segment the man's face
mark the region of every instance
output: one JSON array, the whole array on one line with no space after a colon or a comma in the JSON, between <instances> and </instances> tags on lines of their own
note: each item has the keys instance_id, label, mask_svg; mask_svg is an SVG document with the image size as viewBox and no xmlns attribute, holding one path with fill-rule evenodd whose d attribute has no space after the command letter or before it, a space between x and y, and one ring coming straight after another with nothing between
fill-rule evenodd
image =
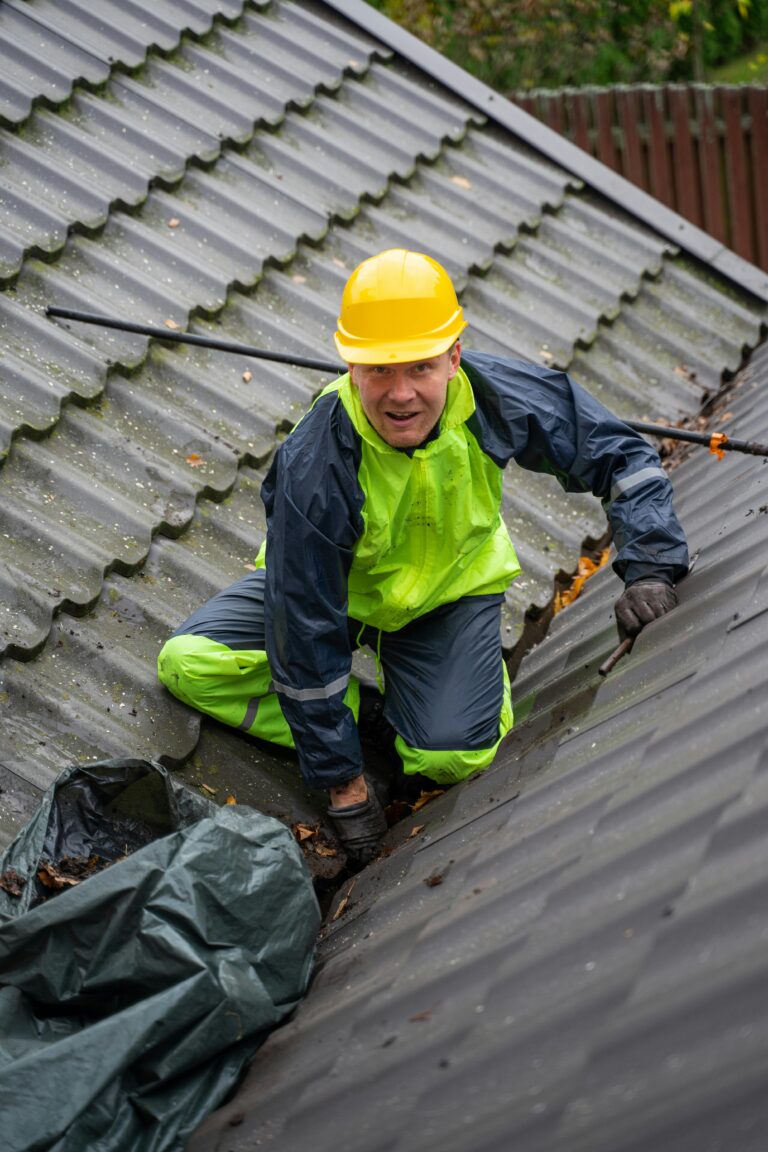
<instances>
[{"instance_id":1,"label":"man's face","mask_svg":"<svg viewBox=\"0 0 768 1152\"><path fill-rule=\"evenodd\" d=\"M451 350L429 359L396 364L374 365L349 365L351 380L358 389L363 409L370 423L386 443L397 448L415 448L424 441L440 419L446 400L448 383L456 374L460 361L460 344L456 343Z\"/></svg>"}]
</instances>

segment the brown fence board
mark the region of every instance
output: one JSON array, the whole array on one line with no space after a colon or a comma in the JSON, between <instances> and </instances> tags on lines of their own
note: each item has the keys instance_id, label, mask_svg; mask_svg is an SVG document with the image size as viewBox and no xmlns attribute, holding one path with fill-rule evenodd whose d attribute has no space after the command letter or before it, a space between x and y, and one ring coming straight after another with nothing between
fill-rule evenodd
<instances>
[{"instance_id":1,"label":"brown fence board","mask_svg":"<svg viewBox=\"0 0 768 1152\"><path fill-rule=\"evenodd\" d=\"M718 142L716 118L714 104L715 100L713 91L700 86L694 90L694 99L699 127L698 162L702 199L704 228L717 239L725 243L727 238L720 152Z\"/></svg>"},{"instance_id":2,"label":"brown fence board","mask_svg":"<svg viewBox=\"0 0 768 1152\"><path fill-rule=\"evenodd\" d=\"M696 158L694 139L691 127L690 94L688 87L674 86L668 92L675 146L674 178L676 193L676 210L696 225L701 226L703 222L702 201Z\"/></svg>"},{"instance_id":3,"label":"brown fence board","mask_svg":"<svg viewBox=\"0 0 768 1152\"><path fill-rule=\"evenodd\" d=\"M563 135L566 135L564 123L564 106L562 96L554 94L547 94L540 97L540 106L543 105L543 118L545 123L554 130Z\"/></svg>"},{"instance_id":4,"label":"brown fence board","mask_svg":"<svg viewBox=\"0 0 768 1152\"><path fill-rule=\"evenodd\" d=\"M648 190L663 203L670 207L674 207L674 200L666 118L664 103L664 91L660 88L643 90L643 110L648 133L649 173L650 181Z\"/></svg>"},{"instance_id":5,"label":"brown fence board","mask_svg":"<svg viewBox=\"0 0 768 1152\"><path fill-rule=\"evenodd\" d=\"M642 188L647 188L643 155L643 149L639 126L640 117L638 95L637 91L632 89L620 89L615 93L620 126L622 130L623 146L623 175Z\"/></svg>"},{"instance_id":6,"label":"brown fence board","mask_svg":"<svg viewBox=\"0 0 768 1152\"><path fill-rule=\"evenodd\" d=\"M569 122L571 126L571 137L576 144L586 151L592 152L589 128L589 102L581 93L569 93L567 100L567 109Z\"/></svg>"},{"instance_id":7,"label":"brown fence board","mask_svg":"<svg viewBox=\"0 0 768 1152\"><path fill-rule=\"evenodd\" d=\"M596 149L592 150L600 161L615 170L619 168L619 158L614 137L614 126L615 110L612 90L608 89L595 94L594 98L596 118Z\"/></svg>"},{"instance_id":8,"label":"brown fence board","mask_svg":"<svg viewBox=\"0 0 768 1152\"><path fill-rule=\"evenodd\" d=\"M729 246L740 255L748 259L752 251L753 222L749 182L748 178L745 139L742 124L742 91L736 88L723 90L720 94L724 128L725 172L728 191L728 222L729 226L728 235Z\"/></svg>"}]
</instances>

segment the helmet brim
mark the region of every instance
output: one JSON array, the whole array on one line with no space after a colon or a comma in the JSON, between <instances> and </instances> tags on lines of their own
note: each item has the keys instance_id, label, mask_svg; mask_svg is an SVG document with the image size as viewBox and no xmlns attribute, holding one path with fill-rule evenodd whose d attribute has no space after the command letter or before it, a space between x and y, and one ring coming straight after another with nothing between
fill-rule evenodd
<instances>
[{"instance_id":1,"label":"helmet brim","mask_svg":"<svg viewBox=\"0 0 768 1152\"><path fill-rule=\"evenodd\" d=\"M414 362L428 359L440 355L450 349L459 338L468 324L461 318L450 326L450 332L443 332L438 339L434 333L424 337L405 340L384 342L355 339L340 329L334 335L336 348L345 363L372 365Z\"/></svg>"}]
</instances>

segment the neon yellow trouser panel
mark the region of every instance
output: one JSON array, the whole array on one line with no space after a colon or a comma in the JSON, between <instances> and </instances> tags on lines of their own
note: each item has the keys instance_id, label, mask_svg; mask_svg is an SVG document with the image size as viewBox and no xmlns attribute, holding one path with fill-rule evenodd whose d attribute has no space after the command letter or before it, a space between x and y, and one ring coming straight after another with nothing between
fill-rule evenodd
<instances>
[{"instance_id":1,"label":"neon yellow trouser panel","mask_svg":"<svg viewBox=\"0 0 768 1152\"><path fill-rule=\"evenodd\" d=\"M295 747L291 731L283 715L277 695L271 688L271 678L266 652L234 649L201 635L176 635L167 640L158 657L158 675L161 683L182 702L232 727L282 747ZM455 783L490 765L503 736L512 728L513 718L508 677L504 668L504 694L497 742L485 749L459 750L437 750L412 748L398 735L395 746L406 774L420 773L442 785ZM358 719L360 686L356 677L351 677L344 700Z\"/></svg>"},{"instance_id":2,"label":"neon yellow trouser panel","mask_svg":"<svg viewBox=\"0 0 768 1152\"><path fill-rule=\"evenodd\" d=\"M490 766L504 737L511 729L514 721L509 679L505 664L503 668L504 690L497 742L485 749L451 751L409 748L399 735L395 743L395 747L403 762L403 771L407 774L419 773L443 785L454 784Z\"/></svg>"},{"instance_id":3,"label":"neon yellow trouser panel","mask_svg":"<svg viewBox=\"0 0 768 1152\"><path fill-rule=\"evenodd\" d=\"M194 635L176 635L167 640L158 657L158 678L181 701L232 727L280 746L294 748L295 744L289 727L283 715L277 695L271 688L271 675L265 651L235 650L204 636ZM359 682L352 676L344 698L357 719L359 705Z\"/></svg>"}]
</instances>

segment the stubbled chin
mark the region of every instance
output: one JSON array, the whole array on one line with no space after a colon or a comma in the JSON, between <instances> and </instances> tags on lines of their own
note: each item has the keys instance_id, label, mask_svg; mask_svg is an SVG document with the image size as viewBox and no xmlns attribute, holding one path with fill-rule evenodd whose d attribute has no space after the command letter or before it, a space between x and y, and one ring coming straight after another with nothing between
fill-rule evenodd
<instances>
[{"instance_id":1,"label":"stubbled chin","mask_svg":"<svg viewBox=\"0 0 768 1152\"><path fill-rule=\"evenodd\" d=\"M405 435L401 434L400 436L390 435L381 437L391 446L401 449L418 447L422 440L416 435Z\"/></svg>"}]
</instances>

